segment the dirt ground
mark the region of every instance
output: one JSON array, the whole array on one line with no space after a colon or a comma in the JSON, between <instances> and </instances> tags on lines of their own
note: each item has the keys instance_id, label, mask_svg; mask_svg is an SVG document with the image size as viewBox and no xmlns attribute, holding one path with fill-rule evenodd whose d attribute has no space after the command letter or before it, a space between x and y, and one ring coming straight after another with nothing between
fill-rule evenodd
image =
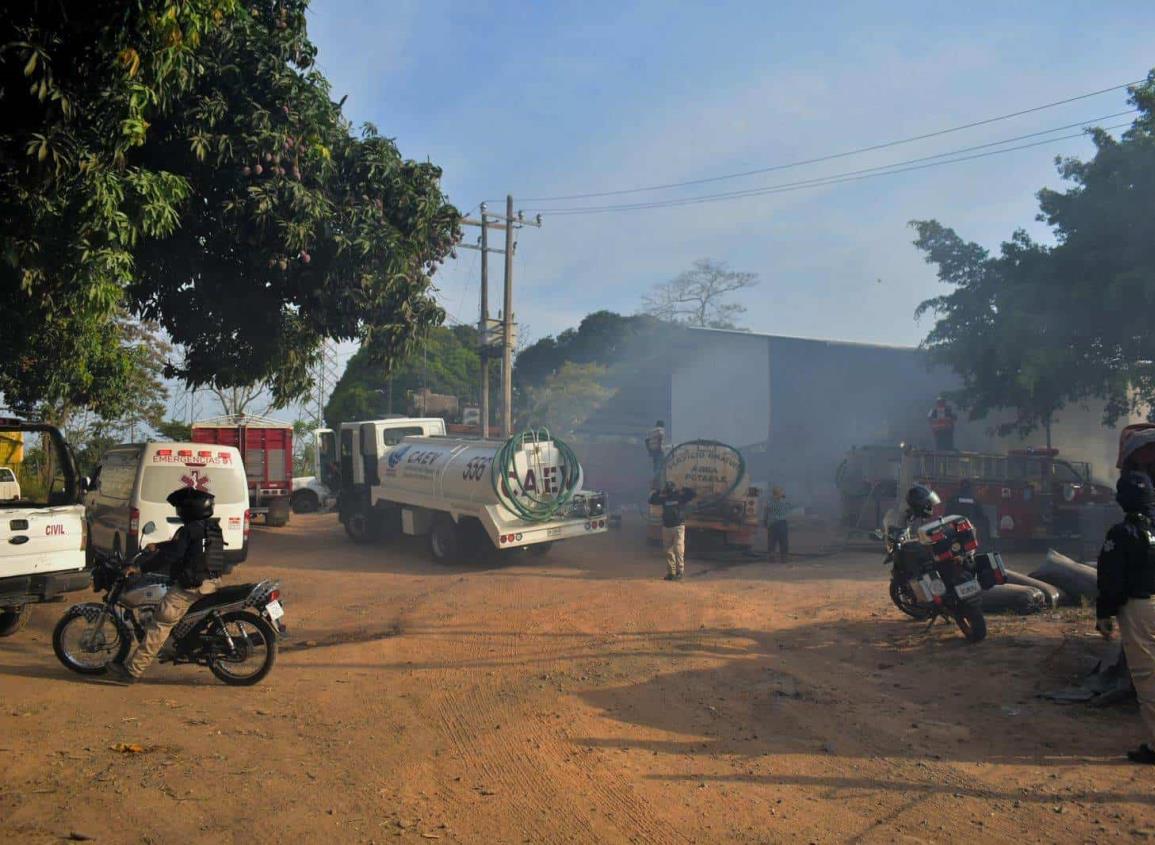
<instances>
[{"instance_id":1,"label":"dirt ground","mask_svg":"<svg viewBox=\"0 0 1155 845\"><path fill-rule=\"evenodd\" d=\"M45 843L82 838L125 843L431 841L476 843L631 842L1080 842L1155 837L1155 771L1128 765L1120 755L1142 738L1135 708L1100 710L1047 703L1037 693L1068 684L1101 650L1085 613L992 619L988 642L969 647L955 629L906 621L888 603L878 552L867 548L780 564L724 565L691 559L684 583L661 581L662 565L633 528L559 546L546 558L525 557L505 565L445 567L430 563L418 542L372 549L348 543L333 515L295 517L287 529L254 531L252 556L230 581L281 578L291 632L272 675L260 687L231 689L196 667L155 666L146 683L127 689L97 684L64 671L51 653L50 632L64 606L40 606L29 630L0 642L0 817L5 841ZM119 753L116 743L139 743L144 753Z\"/></svg>"}]
</instances>

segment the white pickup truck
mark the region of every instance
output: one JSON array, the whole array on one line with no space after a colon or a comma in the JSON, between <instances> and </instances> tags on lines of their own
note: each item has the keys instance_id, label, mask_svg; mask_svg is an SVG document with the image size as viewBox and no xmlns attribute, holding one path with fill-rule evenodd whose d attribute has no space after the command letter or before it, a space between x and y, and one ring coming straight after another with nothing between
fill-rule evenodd
<instances>
[{"instance_id":1,"label":"white pickup truck","mask_svg":"<svg viewBox=\"0 0 1155 845\"><path fill-rule=\"evenodd\" d=\"M445 422L437 418L389 418L342 424L338 432L318 432L318 455L337 455L339 483L338 514L349 536L359 543L399 534L428 536L431 555L440 562L482 557L488 551L530 548L541 553L555 542L606 531L606 495L583 490L581 465L567 446L540 433L524 433L504 442L446 436Z\"/></svg>"},{"instance_id":2,"label":"white pickup truck","mask_svg":"<svg viewBox=\"0 0 1155 845\"><path fill-rule=\"evenodd\" d=\"M86 568L86 529L82 500L84 481L79 476L71 450L58 429L47 424L25 423L15 419L0 418L0 461L19 481L16 498L0 500L0 636L13 635L27 623L33 604L52 600L65 593L86 588L90 585L90 574Z\"/></svg>"}]
</instances>

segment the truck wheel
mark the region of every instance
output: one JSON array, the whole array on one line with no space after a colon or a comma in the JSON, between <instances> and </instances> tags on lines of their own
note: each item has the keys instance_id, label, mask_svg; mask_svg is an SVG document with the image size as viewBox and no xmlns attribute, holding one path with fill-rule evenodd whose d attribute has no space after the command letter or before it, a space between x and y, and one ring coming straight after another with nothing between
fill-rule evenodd
<instances>
[{"instance_id":1,"label":"truck wheel","mask_svg":"<svg viewBox=\"0 0 1155 845\"><path fill-rule=\"evenodd\" d=\"M461 550L460 536L457 524L446 514L439 514L434 518L429 537L429 546L432 557L439 563L455 563L459 561Z\"/></svg>"},{"instance_id":2,"label":"truck wheel","mask_svg":"<svg viewBox=\"0 0 1155 845\"><path fill-rule=\"evenodd\" d=\"M290 504L288 499L278 498L271 503L266 514L266 525L270 527L282 527L288 524L290 513Z\"/></svg>"},{"instance_id":3,"label":"truck wheel","mask_svg":"<svg viewBox=\"0 0 1155 845\"><path fill-rule=\"evenodd\" d=\"M0 613L0 637L6 637L16 634L25 627L31 615L31 605L5 607Z\"/></svg>"},{"instance_id":4,"label":"truck wheel","mask_svg":"<svg viewBox=\"0 0 1155 845\"><path fill-rule=\"evenodd\" d=\"M301 490L291 496L291 505L293 513L300 514L305 514L317 512L320 507L320 501L318 496L311 490Z\"/></svg>"},{"instance_id":5,"label":"truck wheel","mask_svg":"<svg viewBox=\"0 0 1155 845\"><path fill-rule=\"evenodd\" d=\"M350 539L359 544L365 544L373 542L376 538L376 532L368 514L361 509L348 514L344 523L345 530Z\"/></svg>"}]
</instances>

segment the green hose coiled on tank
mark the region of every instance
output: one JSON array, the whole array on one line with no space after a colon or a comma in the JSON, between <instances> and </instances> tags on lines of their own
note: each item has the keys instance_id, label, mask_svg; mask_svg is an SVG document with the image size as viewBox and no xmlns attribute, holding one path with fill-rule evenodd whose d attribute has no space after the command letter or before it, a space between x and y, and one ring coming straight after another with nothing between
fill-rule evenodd
<instances>
[{"instance_id":1,"label":"green hose coiled on tank","mask_svg":"<svg viewBox=\"0 0 1155 845\"><path fill-rule=\"evenodd\" d=\"M491 465L491 482L498 499L517 516L529 522L546 522L561 516L571 501L580 477L580 465L576 455L564 441L552 437L546 428L523 431L510 437L498 450ZM531 455L529 469L533 469L538 483L536 490L525 490L525 481L517 471L516 458L526 444L552 443L561 464L559 471L564 470L557 493L548 497L541 495L542 465L532 463L536 459Z\"/></svg>"},{"instance_id":2,"label":"green hose coiled on tank","mask_svg":"<svg viewBox=\"0 0 1155 845\"><path fill-rule=\"evenodd\" d=\"M674 447L664 456L660 476L660 487L666 483L666 464L675 453L685 448L709 446L710 447L721 447L735 454L738 461L738 470L732 483L724 493L714 496L691 500L689 510L693 512L704 512L719 505L729 499L746 477L747 464L740 450L734 447L716 440L698 439L679 444Z\"/></svg>"}]
</instances>

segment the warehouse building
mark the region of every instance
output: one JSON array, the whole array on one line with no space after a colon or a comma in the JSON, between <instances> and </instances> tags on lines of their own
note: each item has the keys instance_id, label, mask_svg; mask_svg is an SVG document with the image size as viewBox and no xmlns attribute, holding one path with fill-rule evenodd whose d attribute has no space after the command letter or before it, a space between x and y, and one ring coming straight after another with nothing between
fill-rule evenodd
<instances>
[{"instance_id":1,"label":"warehouse building","mask_svg":"<svg viewBox=\"0 0 1155 845\"><path fill-rule=\"evenodd\" d=\"M726 330L682 329L638 341L624 362L611 370L613 395L579 429L582 440L599 443L598 450L584 449L590 484L604 486L619 501L637 501L645 492L649 476L641 438L658 418L667 422L667 443L698 439L719 440L741 448L755 480L783 484L796 499L818 506L835 506L835 473L845 454L854 446L906 443L930 449L932 441L927 415L939 393L956 389L960 383L953 371L931 365L925 351L916 348L787 337ZM1053 443L1066 458L1091 462L1096 478L1112 480L1118 430L1101 426L1099 409L1072 406L1059 414L1053 427ZM998 420L959 420L955 440L957 449L1000 452L1040 443L1042 432L1027 440L996 437L991 430Z\"/></svg>"}]
</instances>

